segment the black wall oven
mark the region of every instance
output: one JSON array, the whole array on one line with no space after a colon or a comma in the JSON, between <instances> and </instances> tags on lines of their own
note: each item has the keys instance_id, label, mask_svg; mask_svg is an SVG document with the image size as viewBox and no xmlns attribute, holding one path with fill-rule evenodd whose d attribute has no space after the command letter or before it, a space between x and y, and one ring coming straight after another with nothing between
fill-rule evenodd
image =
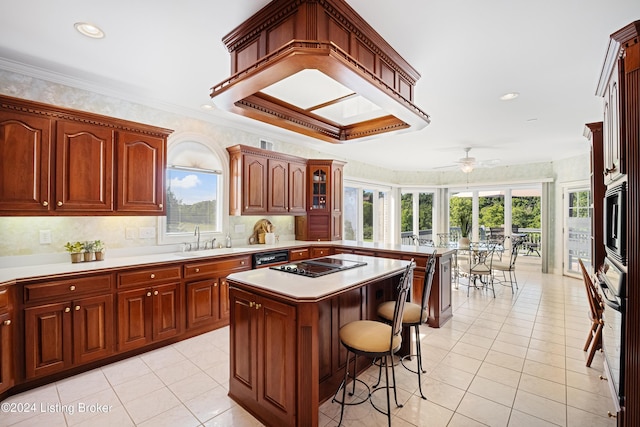
<instances>
[{"instance_id":1,"label":"black wall oven","mask_svg":"<svg viewBox=\"0 0 640 427\"><path fill-rule=\"evenodd\" d=\"M614 400L617 412L624 403L623 395L624 383L625 327L626 295L626 275L623 269L614 261L607 257L597 273L598 282L603 299L606 305L603 312L604 322L602 333L602 346L605 357L605 373L608 379L608 383L612 391L612 395L618 397Z\"/></svg>"},{"instance_id":2,"label":"black wall oven","mask_svg":"<svg viewBox=\"0 0 640 427\"><path fill-rule=\"evenodd\" d=\"M623 182L618 185L611 187L606 191L604 199L604 243L607 256L615 260L625 266L627 265L626 240L626 211L627 183Z\"/></svg>"}]
</instances>

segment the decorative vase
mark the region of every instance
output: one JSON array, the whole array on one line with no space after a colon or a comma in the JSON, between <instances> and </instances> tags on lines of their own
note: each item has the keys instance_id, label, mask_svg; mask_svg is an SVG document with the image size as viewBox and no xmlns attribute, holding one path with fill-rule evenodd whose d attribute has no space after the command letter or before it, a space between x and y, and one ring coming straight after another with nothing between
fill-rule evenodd
<instances>
[{"instance_id":1,"label":"decorative vase","mask_svg":"<svg viewBox=\"0 0 640 427\"><path fill-rule=\"evenodd\" d=\"M73 263L78 263L82 261L82 253L71 253L70 255L72 264Z\"/></svg>"},{"instance_id":2,"label":"decorative vase","mask_svg":"<svg viewBox=\"0 0 640 427\"><path fill-rule=\"evenodd\" d=\"M85 262L93 260L92 259L92 252L84 252L83 254Z\"/></svg>"},{"instance_id":3,"label":"decorative vase","mask_svg":"<svg viewBox=\"0 0 640 427\"><path fill-rule=\"evenodd\" d=\"M461 237L458 242L458 248L461 249L468 249L470 245L470 239L467 237Z\"/></svg>"},{"instance_id":4,"label":"decorative vase","mask_svg":"<svg viewBox=\"0 0 640 427\"><path fill-rule=\"evenodd\" d=\"M100 251L101 252L95 252L95 257L96 261L100 261L104 260L104 252Z\"/></svg>"}]
</instances>

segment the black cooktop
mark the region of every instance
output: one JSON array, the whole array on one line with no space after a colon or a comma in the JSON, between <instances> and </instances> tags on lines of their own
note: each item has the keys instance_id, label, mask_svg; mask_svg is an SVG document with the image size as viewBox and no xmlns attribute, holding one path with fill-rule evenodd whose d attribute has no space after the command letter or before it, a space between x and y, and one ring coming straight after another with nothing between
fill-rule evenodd
<instances>
[{"instance_id":1,"label":"black cooktop","mask_svg":"<svg viewBox=\"0 0 640 427\"><path fill-rule=\"evenodd\" d=\"M355 261L332 258L316 258L318 259L308 260L277 266L270 267L271 269L288 273L300 275L308 277L318 277L337 272L366 265L366 262Z\"/></svg>"}]
</instances>

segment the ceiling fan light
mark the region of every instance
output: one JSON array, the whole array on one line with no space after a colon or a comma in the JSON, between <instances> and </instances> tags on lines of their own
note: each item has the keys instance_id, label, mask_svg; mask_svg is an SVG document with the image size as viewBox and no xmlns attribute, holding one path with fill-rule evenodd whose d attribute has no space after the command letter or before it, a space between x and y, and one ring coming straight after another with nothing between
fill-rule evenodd
<instances>
[{"instance_id":1,"label":"ceiling fan light","mask_svg":"<svg viewBox=\"0 0 640 427\"><path fill-rule=\"evenodd\" d=\"M474 167L474 165L470 163L464 163L460 165L460 167L461 171L465 173L469 173L473 171Z\"/></svg>"},{"instance_id":2,"label":"ceiling fan light","mask_svg":"<svg viewBox=\"0 0 640 427\"><path fill-rule=\"evenodd\" d=\"M85 36L96 39L100 39L105 37L105 32L95 25L89 23L83 22L78 22L74 24L75 29L80 33Z\"/></svg>"}]
</instances>

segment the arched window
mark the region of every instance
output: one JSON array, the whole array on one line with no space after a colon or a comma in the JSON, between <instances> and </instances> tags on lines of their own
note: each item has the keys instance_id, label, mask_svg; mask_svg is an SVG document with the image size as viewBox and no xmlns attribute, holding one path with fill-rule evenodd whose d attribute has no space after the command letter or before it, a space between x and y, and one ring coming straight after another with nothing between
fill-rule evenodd
<instances>
[{"instance_id":1,"label":"arched window","mask_svg":"<svg viewBox=\"0 0 640 427\"><path fill-rule=\"evenodd\" d=\"M223 220L222 215L224 206L223 187L225 164L215 149L215 145L205 141L201 142L191 134L190 138L183 137L170 143L168 148L166 178L166 216L160 222L161 231L159 234L161 243L193 243L196 226L200 234L201 249L207 243L209 248L214 237L222 235Z\"/></svg>"}]
</instances>

